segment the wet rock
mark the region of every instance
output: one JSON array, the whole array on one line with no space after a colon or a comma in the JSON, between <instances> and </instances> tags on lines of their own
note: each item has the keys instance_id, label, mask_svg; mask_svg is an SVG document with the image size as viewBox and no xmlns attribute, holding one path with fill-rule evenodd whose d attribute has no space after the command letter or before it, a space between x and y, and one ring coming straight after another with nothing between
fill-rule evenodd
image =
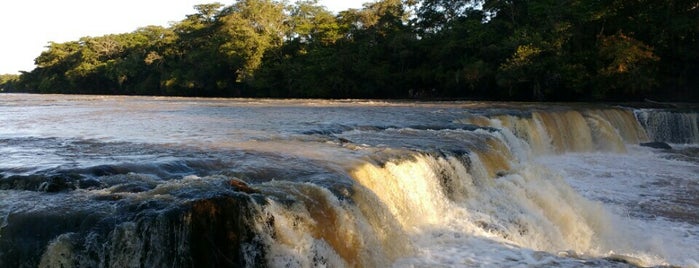
<instances>
[{"instance_id":1,"label":"wet rock","mask_svg":"<svg viewBox=\"0 0 699 268\"><path fill-rule=\"evenodd\" d=\"M497 171L496 174L496 178L499 178L507 176L511 174L511 172L507 171L506 171L500 170L502 171Z\"/></svg>"},{"instance_id":2,"label":"wet rock","mask_svg":"<svg viewBox=\"0 0 699 268\"><path fill-rule=\"evenodd\" d=\"M259 193L259 190L254 189L249 186L244 182L240 180L234 179L232 179L229 181L229 185L233 187L237 190L241 192L248 193L248 194L255 193Z\"/></svg>"},{"instance_id":3,"label":"wet rock","mask_svg":"<svg viewBox=\"0 0 699 268\"><path fill-rule=\"evenodd\" d=\"M83 179L78 181L78 188L83 189L97 189L102 188L102 184L99 180L90 178L86 178L88 179Z\"/></svg>"},{"instance_id":4,"label":"wet rock","mask_svg":"<svg viewBox=\"0 0 699 268\"><path fill-rule=\"evenodd\" d=\"M124 196L120 194L105 194L103 195L97 195L93 197L94 200L99 201L116 201L124 199Z\"/></svg>"},{"instance_id":5,"label":"wet rock","mask_svg":"<svg viewBox=\"0 0 699 268\"><path fill-rule=\"evenodd\" d=\"M605 259L609 261L623 264L627 264L632 265L636 267L641 267L645 266L643 261L637 258L631 256L627 256L618 254L613 254L603 259Z\"/></svg>"},{"instance_id":6,"label":"wet rock","mask_svg":"<svg viewBox=\"0 0 699 268\"><path fill-rule=\"evenodd\" d=\"M40 184L38 188L38 191L47 192L58 192L74 190L75 189L75 185L70 181L62 177L51 177L50 179Z\"/></svg>"},{"instance_id":7,"label":"wet rock","mask_svg":"<svg viewBox=\"0 0 699 268\"><path fill-rule=\"evenodd\" d=\"M152 201L126 198L116 202L93 202L85 205L81 199L59 198L48 207L36 207L29 202L25 205L33 209L20 209L6 216L0 232L0 267L263 267L267 250L254 231L259 220L265 228L272 228L274 219L271 215L260 215L255 207L259 204L250 195L239 193L210 197L184 202Z\"/></svg>"},{"instance_id":8,"label":"wet rock","mask_svg":"<svg viewBox=\"0 0 699 268\"><path fill-rule=\"evenodd\" d=\"M114 193L137 193L144 192L152 190L155 186L146 184L144 183L126 183L128 184L123 184L114 186L111 188L111 192Z\"/></svg>"},{"instance_id":9,"label":"wet rock","mask_svg":"<svg viewBox=\"0 0 699 268\"><path fill-rule=\"evenodd\" d=\"M264 256L266 252L265 246L256 239L253 220L264 221L269 229L273 224L274 218L270 216L255 215L256 210L252 209L253 203L248 196L241 195L237 196L228 196L196 201L192 203L188 214L190 234L188 242L192 263L199 267L258 267L264 263Z\"/></svg>"},{"instance_id":10,"label":"wet rock","mask_svg":"<svg viewBox=\"0 0 699 268\"><path fill-rule=\"evenodd\" d=\"M646 147L654 148L656 149L660 149L671 150L672 148L670 145L664 142L655 141L653 142L642 143L639 145Z\"/></svg>"},{"instance_id":11,"label":"wet rock","mask_svg":"<svg viewBox=\"0 0 699 268\"><path fill-rule=\"evenodd\" d=\"M61 234L71 233L76 232L87 226L93 226L99 219L99 215L90 209L76 209L78 210L64 209L46 208L42 210L36 211L17 212L7 216L3 228L0 228L0 267L38 267L41 256L49 243Z\"/></svg>"}]
</instances>

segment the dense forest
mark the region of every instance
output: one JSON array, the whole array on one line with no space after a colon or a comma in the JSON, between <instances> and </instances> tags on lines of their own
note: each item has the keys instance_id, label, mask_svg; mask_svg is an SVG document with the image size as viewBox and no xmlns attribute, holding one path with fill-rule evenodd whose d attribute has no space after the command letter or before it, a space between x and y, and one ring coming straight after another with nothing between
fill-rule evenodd
<instances>
[{"instance_id":1,"label":"dense forest","mask_svg":"<svg viewBox=\"0 0 699 268\"><path fill-rule=\"evenodd\" d=\"M351 9L334 14L313 0L305 0L290 4L284 1L262 0L239 0L229 5L215 3L194 6L197 12L167 27L147 26L128 33L82 38L76 41L50 44L35 60L37 68L20 76L0 76L0 86L4 91L48 93L250 97L371 98L421 98L556 101L638 101L646 98L665 101L699 101L699 0L525 0L382 0L365 4L362 9Z\"/></svg>"}]
</instances>

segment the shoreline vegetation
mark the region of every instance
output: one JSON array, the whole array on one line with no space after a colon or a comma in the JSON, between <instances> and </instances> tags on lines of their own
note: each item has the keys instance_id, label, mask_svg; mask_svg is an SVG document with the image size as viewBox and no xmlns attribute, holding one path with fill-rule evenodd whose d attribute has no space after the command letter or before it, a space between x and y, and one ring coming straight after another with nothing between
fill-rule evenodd
<instances>
[{"instance_id":1,"label":"shoreline vegetation","mask_svg":"<svg viewBox=\"0 0 699 268\"><path fill-rule=\"evenodd\" d=\"M400 99L448 99L542 101L570 101L699 102L699 1L562 1L534 0L530 1L382 0L365 4L362 9L350 9L334 14L313 0L298 1L292 4L269 0L238 0L229 5L217 3L197 5L195 13L167 27L146 26L129 33L110 34L61 43L51 42L35 60L36 69L16 75L0 75L0 92L218 97Z\"/></svg>"}]
</instances>

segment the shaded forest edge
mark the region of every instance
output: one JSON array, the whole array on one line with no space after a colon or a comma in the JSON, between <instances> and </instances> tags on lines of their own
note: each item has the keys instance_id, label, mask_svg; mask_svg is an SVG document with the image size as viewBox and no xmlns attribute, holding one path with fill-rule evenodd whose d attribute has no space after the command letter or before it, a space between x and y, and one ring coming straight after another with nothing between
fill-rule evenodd
<instances>
[{"instance_id":1,"label":"shaded forest edge","mask_svg":"<svg viewBox=\"0 0 699 268\"><path fill-rule=\"evenodd\" d=\"M233 97L316 98L461 98L487 100L563 101L638 101L645 100L699 102L699 1L604 0L600 1L573 0L569 1L534 0L524 1L480 0L383 0L365 4L362 9L351 9L334 14L313 0L290 3L268 0L239 0L230 5L215 3L194 6L197 12L167 27L147 26L128 33L89 37L63 43L51 42L35 60L36 69L18 75L0 75L0 89L5 92Z\"/></svg>"}]
</instances>

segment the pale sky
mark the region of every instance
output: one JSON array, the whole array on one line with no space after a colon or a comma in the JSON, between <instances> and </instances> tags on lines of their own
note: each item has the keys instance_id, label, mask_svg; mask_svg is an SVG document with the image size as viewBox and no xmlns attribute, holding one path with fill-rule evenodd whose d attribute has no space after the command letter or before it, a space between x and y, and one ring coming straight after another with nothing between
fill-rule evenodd
<instances>
[{"instance_id":1,"label":"pale sky","mask_svg":"<svg viewBox=\"0 0 699 268\"><path fill-rule=\"evenodd\" d=\"M230 5L235 1L215 0L0 0L0 74L12 74L34 69L34 60L45 48L49 41L60 42L73 41L85 36L101 36L106 34L131 32L140 27L151 25L169 26L169 22L175 22L184 19L185 15L194 13L193 5L216 2ZM334 12L345 10L349 8L361 8L362 4L370 0L320 0L319 2Z\"/></svg>"}]
</instances>

